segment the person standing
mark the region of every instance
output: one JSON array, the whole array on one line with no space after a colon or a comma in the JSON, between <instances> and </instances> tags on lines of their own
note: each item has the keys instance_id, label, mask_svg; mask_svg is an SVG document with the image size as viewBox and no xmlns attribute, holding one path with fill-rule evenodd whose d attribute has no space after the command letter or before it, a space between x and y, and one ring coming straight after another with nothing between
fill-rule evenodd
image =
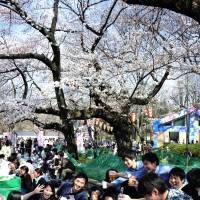
<instances>
[{"instance_id":1,"label":"person standing","mask_svg":"<svg viewBox=\"0 0 200 200\"><path fill-rule=\"evenodd\" d=\"M31 157L32 147L32 139L30 138L28 138L26 142L26 146L25 144L26 148L26 152L27 152L29 157Z\"/></svg>"},{"instance_id":2,"label":"person standing","mask_svg":"<svg viewBox=\"0 0 200 200\"><path fill-rule=\"evenodd\" d=\"M20 143L20 152L22 156L24 156L25 148L25 142L23 138L21 138Z\"/></svg>"},{"instance_id":3,"label":"person standing","mask_svg":"<svg viewBox=\"0 0 200 200\"><path fill-rule=\"evenodd\" d=\"M39 155L41 156L42 151L44 146L44 132L43 128L40 127L38 128L39 130L37 134L37 140Z\"/></svg>"}]
</instances>

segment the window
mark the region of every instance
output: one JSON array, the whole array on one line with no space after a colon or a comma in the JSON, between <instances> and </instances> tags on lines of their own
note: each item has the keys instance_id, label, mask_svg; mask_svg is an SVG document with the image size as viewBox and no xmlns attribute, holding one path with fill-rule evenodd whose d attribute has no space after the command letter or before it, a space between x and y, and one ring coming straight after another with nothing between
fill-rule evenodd
<instances>
[{"instance_id":1,"label":"window","mask_svg":"<svg viewBox=\"0 0 200 200\"><path fill-rule=\"evenodd\" d=\"M172 122L168 122L163 125L165 126L172 126Z\"/></svg>"},{"instance_id":2,"label":"window","mask_svg":"<svg viewBox=\"0 0 200 200\"><path fill-rule=\"evenodd\" d=\"M169 132L169 137L170 141L174 141L174 142L178 143L179 139L179 132Z\"/></svg>"},{"instance_id":3,"label":"window","mask_svg":"<svg viewBox=\"0 0 200 200\"><path fill-rule=\"evenodd\" d=\"M185 126L186 122L185 124L186 121L184 116L183 118L180 118L173 121L173 125L176 126Z\"/></svg>"}]
</instances>

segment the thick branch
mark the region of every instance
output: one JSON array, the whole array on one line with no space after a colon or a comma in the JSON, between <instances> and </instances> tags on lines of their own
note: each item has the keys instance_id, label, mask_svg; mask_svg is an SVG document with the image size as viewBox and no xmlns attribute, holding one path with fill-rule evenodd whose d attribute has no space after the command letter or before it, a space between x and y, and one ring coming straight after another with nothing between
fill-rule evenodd
<instances>
[{"instance_id":1,"label":"thick branch","mask_svg":"<svg viewBox=\"0 0 200 200\"><path fill-rule=\"evenodd\" d=\"M54 33L55 33L56 29L57 20L58 16L58 8L59 0L54 0L54 4L53 13L54 15L52 21L51 28L51 32Z\"/></svg>"},{"instance_id":2,"label":"thick branch","mask_svg":"<svg viewBox=\"0 0 200 200\"><path fill-rule=\"evenodd\" d=\"M7 54L9 55L4 54L0 54L0 59L13 59L11 60L16 59L36 59L42 62L46 65L52 70L52 64L51 60L48 59L44 54L40 54L26 53L23 54L23 53L19 54Z\"/></svg>"},{"instance_id":3,"label":"thick branch","mask_svg":"<svg viewBox=\"0 0 200 200\"><path fill-rule=\"evenodd\" d=\"M35 111L35 113L44 114L49 114L57 116L60 116L60 111L52 108L36 108Z\"/></svg>"},{"instance_id":4,"label":"thick branch","mask_svg":"<svg viewBox=\"0 0 200 200\"><path fill-rule=\"evenodd\" d=\"M79 120L95 118L101 118L108 122L108 123L113 124L115 120L120 120L121 117L122 119L122 115L119 114L119 113L111 111L107 111L103 108L88 108L90 109L76 110L68 110L70 118L67 120ZM127 121L127 118L126 119Z\"/></svg>"},{"instance_id":5,"label":"thick branch","mask_svg":"<svg viewBox=\"0 0 200 200\"><path fill-rule=\"evenodd\" d=\"M59 131L64 133L64 127L63 125L56 122L45 123L41 123L43 122L36 120L38 119L32 119L34 120L30 119L26 119L33 122L33 124L34 124L45 129L51 129Z\"/></svg>"},{"instance_id":6,"label":"thick branch","mask_svg":"<svg viewBox=\"0 0 200 200\"><path fill-rule=\"evenodd\" d=\"M165 8L176 12L187 16L192 18L198 22L200 23L200 0L125 0L123 1L129 4L136 5L136 4L141 5Z\"/></svg>"}]
</instances>

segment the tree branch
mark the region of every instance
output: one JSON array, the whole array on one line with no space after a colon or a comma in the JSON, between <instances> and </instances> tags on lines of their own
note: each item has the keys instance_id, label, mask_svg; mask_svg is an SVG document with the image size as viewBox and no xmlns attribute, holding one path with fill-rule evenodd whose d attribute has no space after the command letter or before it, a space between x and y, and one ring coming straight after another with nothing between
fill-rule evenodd
<instances>
[{"instance_id":1,"label":"tree branch","mask_svg":"<svg viewBox=\"0 0 200 200\"><path fill-rule=\"evenodd\" d=\"M122 0L128 4L133 5L141 5L148 6L165 8L176 12L187 16L192 18L196 21L200 23L200 0Z\"/></svg>"},{"instance_id":2,"label":"tree branch","mask_svg":"<svg viewBox=\"0 0 200 200\"><path fill-rule=\"evenodd\" d=\"M13 62L14 66L18 69L17 70L20 74L23 80L24 84L24 88L23 99L26 99L28 92L28 85L25 74L24 73L17 65L14 59Z\"/></svg>"},{"instance_id":3,"label":"tree branch","mask_svg":"<svg viewBox=\"0 0 200 200\"><path fill-rule=\"evenodd\" d=\"M152 99L152 98L156 96L156 95L160 90L164 83L166 81L169 74L169 68L168 68L163 76L161 80L148 95L147 97L143 99L141 98L133 98L129 99L128 107L129 107L134 104L139 105L145 105L149 103Z\"/></svg>"},{"instance_id":4,"label":"tree branch","mask_svg":"<svg viewBox=\"0 0 200 200\"><path fill-rule=\"evenodd\" d=\"M24 21L35 29L36 29L46 37L48 34L48 32L45 27L42 26L38 24L23 10L22 9L17 1L13 0L0 0L0 5L9 9L18 14Z\"/></svg>"},{"instance_id":5,"label":"tree branch","mask_svg":"<svg viewBox=\"0 0 200 200\"><path fill-rule=\"evenodd\" d=\"M52 70L52 64L51 60L47 58L44 54L24 53L25 54L21 53L22 54L18 53L20 54L0 54L0 59L13 59L11 60L16 59L36 59L42 62L46 65Z\"/></svg>"},{"instance_id":6,"label":"tree branch","mask_svg":"<svg viewBox=\"0 0 200 200\"><path fill-rule=\"evenodd\" d=\"M95 102L96 106L102 106L105 110L109 111L110 110L111 112L112 108L102 101L99 95L93 91L93 92L90 93L90 98L93 98L94 102Z\"/></svg>"},{"instance_id":7,"label":"tree branch","mask_svg":"<svg viewBox=\"0 0 200 200\"><path fill-rule=\"evenodd\" d=\"M58 16L58 8L59 0L54 0L54 4L53 11L54 15L52 19L51 27L50 31L53 33L55 33L56 29L57 20Z\"/></svg>"},{"instance_id":8,"label":"tree branch","mask_svg":"<svg viewBox=\"0 0 200 200\"><path fill-rule=\"evenodd\" d=\"M52 108L43 108L39 107L41 108L36 108L35 111L35 113L42 114L52 114L50 115L60 116L60 111Z\"/></svg>"}]
</instances>

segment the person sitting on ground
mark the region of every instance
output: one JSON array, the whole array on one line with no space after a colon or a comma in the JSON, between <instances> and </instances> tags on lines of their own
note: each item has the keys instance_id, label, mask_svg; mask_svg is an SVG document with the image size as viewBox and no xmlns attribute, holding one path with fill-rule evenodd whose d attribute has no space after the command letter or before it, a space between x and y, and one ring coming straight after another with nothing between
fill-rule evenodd
<instances>
[{"instance_id":1,"label":"person sitting on ground","mask_svg":"<svg viewBox=\"0 0 200 200\"><path fill-rule=\"evenodd\" d=\"M5 159L5 155L4 154L0 154L0 176L8 176L10 171L9 164L10 163L6 160Z\"/></svg>"},{"instance_id":2,"label":"person sitting on ground","mask_svg":"<svg viewBox=\"0 0 200 200\"><path fill-rule=\"evenodd\" d=\"M38 168L36 168L33 173L32 178L33 182L33 186L34 190L38 185L45 185L46 183L46 181L44 177L43 178L43 174L42 169ZM34 195L33 198L34 200L38 200L40 196L39 193L38 195Z\"/></svg>"},{"instance_id":3,"label":"person sitting on ground","mask_svg":"<svg viewBox=\"0 0 200 200\"><path fill-rule=\"evenodd\" d=\"M27 166L21 166L20 169L21 185L21 188L22 194L26 194L32 191L33 189L32 179L29 173L28 172L29 170Z\"/></svg>"},{"instance_id":4,"label":"person sitting on ground","mask_svg":"<svg viewBox=\"0 0 200 200\"><path fill-rule=\"evenodd\" d=\"M8 161L14 164L16 168L19 168L20 164L19 159L19 154L18 154L14 152L13 154L12 152L10 157L8 157Z\"/></svg>"},{"instance_id":5,"label":"person sitting on ground","mask_svg":"<svg viewBox=\"0 0 200 200\"><path fill-rule=\"evenodd\" d=\"M124 164L127 168L128 169L124 172L126 173L121 173L113 172L113 176L120 177L118 178L111 183L113 184L108 184L108 186L115 185L113 186L118 186L122 184L123 182L127 181L128 178L132 177L140 179L143 175L145 172L143 166L142 161L135 161L137 160L137 156L136 151L130 150L126 150L128 151L125 151L123 156L122 159L124 160Z\"/></svg>"},{"instance_id":6,"label":"person sitting on ground","mask_svg":"<svg viewBox=\"0 0 200 200\"><path fill-rule=\"evenodd\" d=\"M90 188L89 197L90 200L97 200L101 199L101 196L102 192L100 188L96 186L94 186Z\"/></svg>"},{"instance_id":7,"label":"person sitting on ground","mask_svg":"<svg viewBox=\"0 0 200 200\"><path fill-rule=\"evenodd\" d=\"M154 153L151 152L147 153L142 156L142 160L144 167L145 171L148 172L153 172L157 174L163 178L166 182L167 184L169 177L169 173L171 169L171 167L167 165L164 165L159 163L159 159L157 155Z\"/></svg>"},{"instance_id":8,"label":"person sitting on ground","mask_svg":"<svg viewBox=\"0 0 200 200\"><path fill-rule=\"evenodd\" d=\"M0 151L0 154L4 154L4 155L6 159L10 156L12 151L11 146L11 144L9 140L6 140L4 144L3 142L3 145Z\"/></svg>"},{"instance_id":9,"label":"person sitting on ground","mask_svg":"<svg viewBox=\"0 0 200 200\"><path fill-rule=\"evenodd\" d=\"M36 168L33 173L34 177L33 182L33 187L35 188L39 185L44 185L46 182L45 178L43 177L43 173L41 169L40 168Z\"/></svg>"},{"instance_id":10,"label":"person sitting on ground","mask_svg":"<svg viewBox=\"0 0 200 200\"><path fill-rule=\"evenodd\" d=\"M125 178L127 178L130 180L128 181L130 186L137 186L138 180L140 180L144 175L145 174L149 172L154 172L163 178L166 182L167 184L169 177L169 172L171 169L171 167L166 165L163 165L159 163L159 159L156 154L151 152L147 153L142 156L142 162L140 161L136 161L136 154L134 151L130 150L128 150L124 155L124 163L127 167L128 168L125 174L115 174L123 178L120 178L119 178L112 182L112 184L117 185L121 184L127 180Z\"/></svg>"},{"instance_id":11,"label":"person sitting on ground","mask_svg":"<svg viewBox=\"0 0 200 200\"><path fill-rule=\"evenodd\" d=\"M104 194L102 200L117 200L118 198L116 197L118 196L112 193L107 192L105 193Z\"/></svg>"},{"instance_id":12,"label":"person sitting on ground","mask_svg":"<svg viewBox=\"0 0 200 200\"><path fill-rule=\"evenodd\" d=\"M64 180L62 179L66 178L66 174L69 175L70 175L70 171L71 172L71 176L75 171L75 166L73 164L67 157L64 153L63 151L59 151L58 153L60 160L60 168L58 170L58 176L57 176L58 178Z\"/></svg>"},{"instance_id":13,"label":"person sitting on ground","mask_svg":"<svg viewBox=\"0 0 200 200\"><path fill-rule=\"evenodd\" d=\"M174 167L169 173L169 183L170 187L176 189L180 189L180 190L184 187L186 183L185 179L186 177L185 173L183 169L178 167Z\"/></svg>"},{"instance_id":14,"label":"person sitting on ground","mask_svg":"<svg viewBox=\"0 0 200 200\"><path fill-rule=\"evenodd\" d=\"M42 192L38 193L40 194L35 194L33 197L33 199L40 200L57 200L55 192L55 188L52 182L47 182L43 185L43 189Z\"/></svg>"},{"instance_id":15,"label":"person sitting on ground","mask_svg":"<svg viewBox=\"0 0 200 200\"><path fill-rule=\"evenodd\" d=\"M21 166L27 166L28 168L28 172L29 174L33 174L34 169L32 164L32 160L30 159L29 158L26 162L26 160L22 160L20 164L19 168L21 168Z\"/></svg>"},{"instance_id":16,"label":"person sitting on ground","mask_svg":"<svg viewBox=\"0 0 200 200\"><path fill-rule=\"evenodd\" d=\"M9 193L7 199L8 200L27 200L32 196L35 194L40 194L41 192L44 188L44 186L40 186L36 187L34 191L31 192L24 195L22 195L22 193L18 191L15 191L15 190Z\"/></svg>"},{"instance_id":17,"label":"person sitting on ground","mask_svg":"<svg viewBox=\"0 0 200 200\"><path fill-rule=\"evenodd\" d=\"M88 178L86 174L81 172L74 177L74 179L73 183L69 182L65 182L59 189L58 188L57 195L61 200L72 199L72 198L76 200L86 200L88 199L88 195L86 190L84 190L84 188L88 182Z\"/></svg>"},{"instance_id":18,"label":"person sitting on ground","mask_svg":"<svg viewBox=\"0 0 200 200\"><path fill-rule=\"evenodd\" d=\"M109 190L110 190L110 186L112 188L114 187L116 192L114 194L118 195L120 191L120 187L123 187L124 193L129 195L133 198L139 198L140 196L137 191L136 189L138 181L145 173L145 169L144 169L142 161L135 161L137 160L137 156L136 151L131 150L127 150L126 152L125 150L123 157L124 163L127 168L126 172L125 173L109 172L111 173L111 177L120 177L110 183L107 184L108 188L108 192L112 194Z\"/></svg>"},{"instance_id":19,"label":"person sitting on ground","mask_svg":"<svg viewBox=\"0 0 200 200\"><path fill-rule=\"evenodd\" d=\"M195 168L191 170L187 173L187 178L188 184L181 189L187 194L190 195L193 199L194 200L200 200L200 168Z\"/></svg>"},{"instance_id":20,"label":"person sitting on ground","mask_svg":"<svg viewBox=\"0 0 200 200\"><path fill-rule=\"evenodd\" d=\"M118 173L118 170L110 168L110 169L107 170L106 173L105 179L102 184L103 189L103 193L112 194L118 194L120 190L120 184L119 186L111 185L113 184L109 185L109 183L110 183L116 179L115 173ZM107 187L108 186L110 187Z\"/></svg>"},{"instance_id":21,"label":"person sitting on ground","mask_svg":"<svg viewBox=\"0 0 200 200\"><path fill-rule=\"evenodd\" d=\"M17 173L16 165L14 163L10 162L8 166L9 166L9 175L16 175Z\"/></svg>"},{"instance_id":22,"label":"person sitting on ground","mask_svg":"<svg viewBox=\"0 0 200 200\"><path fill-rule=\"evenodd\" d=\"M142 199L151 200L192 200L192 199L189 195L185 194L182 190L172 189L168 189L168 187L166 183L163 178L152 172L148 172L150 173L145 174L139 182L138 187L138 192L142 194L144 198ZM127 195L123 195L122 197L117 200L131 200L131 198Z\"/></svg>"}]
</instances>

